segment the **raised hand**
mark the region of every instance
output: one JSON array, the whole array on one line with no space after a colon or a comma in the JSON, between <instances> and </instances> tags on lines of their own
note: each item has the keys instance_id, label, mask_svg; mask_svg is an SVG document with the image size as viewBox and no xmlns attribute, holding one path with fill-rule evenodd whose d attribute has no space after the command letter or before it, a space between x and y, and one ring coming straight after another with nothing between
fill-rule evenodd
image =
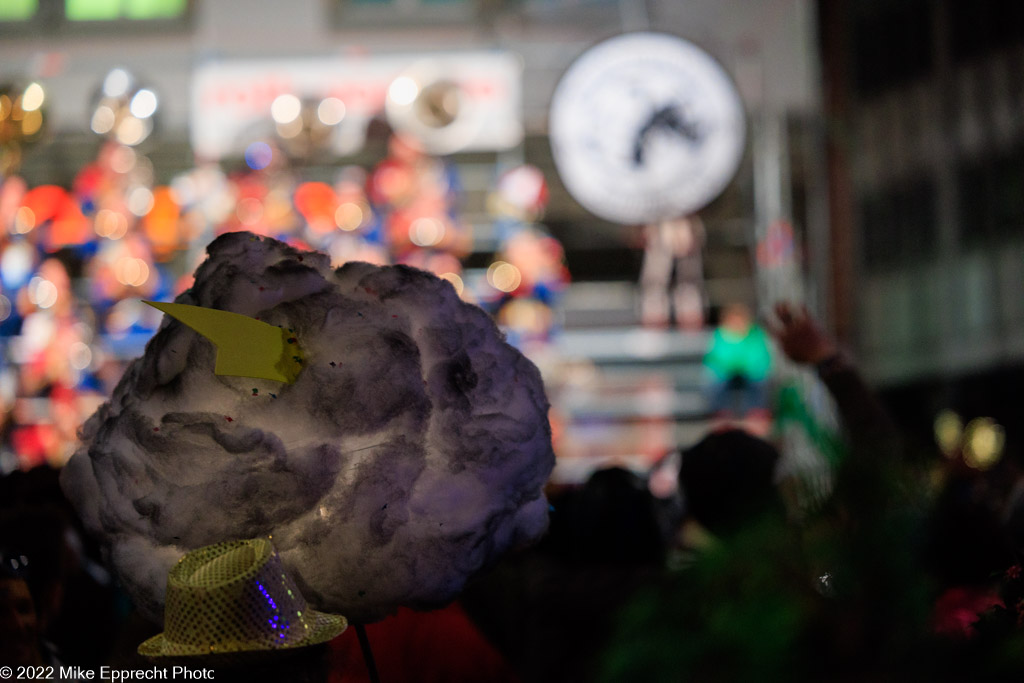
<instances>
[{"instance_id":1,"label":"raised hand","mask_svg":"<svg viewBox=\"0 0 1024 683\"><path fill-rule=\"evenodd\" d=\"M788 302L777 302L774 308L776 321L766 321L766 325L782 350L791 361L800 364L816 364L837 354L837 347L832 339L812 317L805 306L798 307Z\"/></svg>"}]
</instances>

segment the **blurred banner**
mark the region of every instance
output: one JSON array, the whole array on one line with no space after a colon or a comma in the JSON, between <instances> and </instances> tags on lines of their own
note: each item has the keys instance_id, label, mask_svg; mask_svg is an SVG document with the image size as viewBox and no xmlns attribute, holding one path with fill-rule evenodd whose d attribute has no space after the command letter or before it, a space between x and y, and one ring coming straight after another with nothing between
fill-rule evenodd
<instances>
[{"instance_id":1,"label":"blurred banner","mask_svg":"<svg viewBox=\"0 0 1024 683\"><path fill-rule=\"evenodd\" d=\"M242 153L254 139L273 134L272 103L282 95L292 95L306 102L340 101L343 105L336 132L328 143L337 154L350 154L362 146L368 121L383 114L386 102L392 126L401 127L404 116L411 127L436 125L448 135L456 134L459 140L444 140L448 150L501 150L516 146L522 138L521 95L522 63L519 57L509 52L482 51L416 55L276 60L236 60L211 62L199 67L194 74L190 117L191 143L198 158L213 160ZM458 97L451 120L433 121L430 94L438 83L446 84Z\"/></svg>"}]
</instances>

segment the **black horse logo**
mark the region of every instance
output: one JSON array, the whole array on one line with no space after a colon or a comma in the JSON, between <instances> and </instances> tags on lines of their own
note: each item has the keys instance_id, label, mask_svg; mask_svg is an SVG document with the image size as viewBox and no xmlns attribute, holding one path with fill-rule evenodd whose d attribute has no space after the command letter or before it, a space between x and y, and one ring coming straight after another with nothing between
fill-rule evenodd
<instances>
[{"instance_id":1,"label":"black horse logo","mask_svg":"<svg viewBox=\"0 0 1024 683\"><path fill-rule=\"evenodd\" d=\"M700 144L704 136L699 124L686 116L679 105L668 105L654 111L637 133L634 141L633 154L634 166L638 167L644 165L646 148L650 135L654 132L663 130L679 136L692 145Z\"/></svg>"}]
</instances>

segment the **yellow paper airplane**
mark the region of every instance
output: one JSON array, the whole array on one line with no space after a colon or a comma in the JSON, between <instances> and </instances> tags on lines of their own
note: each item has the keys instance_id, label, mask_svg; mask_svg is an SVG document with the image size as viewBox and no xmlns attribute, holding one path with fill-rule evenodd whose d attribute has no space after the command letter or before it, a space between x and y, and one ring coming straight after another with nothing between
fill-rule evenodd
<instances>
[{"instance_id":1,"label":"yellow paper airplane","mask_svg":"<svg viewBox=\"0 0 1024 683\"><path fill-rule=\"evenodd\" d=\"M242 314L203 307L183 304L143 301L180 321L211 341L217 348L215 374L266 379L289 383L294 381L303 367L296 339L287 331Z\"/></svg>"}]
</instances>

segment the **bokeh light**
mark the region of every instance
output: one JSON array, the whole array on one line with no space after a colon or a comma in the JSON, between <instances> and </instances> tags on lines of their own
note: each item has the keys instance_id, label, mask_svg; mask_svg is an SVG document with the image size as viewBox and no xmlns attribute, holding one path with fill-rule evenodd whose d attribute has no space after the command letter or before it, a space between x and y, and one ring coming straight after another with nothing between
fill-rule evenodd
<instances>
[{"instance_id":1,"label":"bokeh light","mask_svg":"<svg viewBox=\"0 0 1024 683\"><path fill-rule=\"evenodd\" d=\"M440 278L451 283L457 294L461 297L465 288L463 280L458 274L451 272L447 272L439 275Z\"/></svg>"},{"instance_id":2,"label":"bokeh light","mask_svg":"<svg viewBox=\"0 0 1024 683\"><path fill-rule=\"evenodd\" d=\"M31 275L35 253L33 247L25 241L20 241L7 246L0 257L0 276L3 280L3 284L10 289L17 289L26 283Z\"/></svg>"},{"instance_id":3,"label":"bokeh light","mask_svg":"<svg viewBox=\"0 0 1024 683\"><path fill-rule=\"evenodd\" d=\"M108 97L115 98L123 96L127 93L132 81L131 77L125 69L117 68L110 71L105 78L102 86L103 94Z\"/></svg>"},{"instance_id":4,"label":"bokeh light","mask_svg":"<svg viewBox=\"0 0 1024 683\"><path fill-rule=\"evenodd\" d=\"M149 89L141 89L132 97L129 109L132 115L137 118L142 119L148 118L155 113L158 105L158 101L155 93Z\"/></svg>"},{"instance_id":5,"label":"bokeh light","mask_svg":"<svg viewBox=\"0 0 1024 683\"><path fill-rule=\"evenodd\" d=\"M289 94L285 94L277 97L273 102L271 106L271 115L274 121L279 124L285 124L293 121L299 117L302 108L301 101L295 95Z\"/></svg>"},{"instance_id":6,"label":"bokeh light","mask_svg":"<svg viewBox=\"0 0 1024 683\"><path fill-rule=\"evenodd\" d=\"M72 367L77 370L82 371L88 368L92 361L92 350L88 345L81 341L76 341L69 347L69 359Z\"/></svg>"},{"instance_id":7,"label":"bokeh light","mask_svg":"<svg viewBox=\"0 0 1024 683\"><path fill-rule=\"evenodd\" d=\"M22 134L27 137L34 135L41 130L43 121L42 113L38 110L34 110L24 113L21 124Z\"/></svg>"},{"instance_id":8,"label":"bokeh light","mask_svg":"<svg viewBox=\"0 0 1024 683\"><path fill-rule=\"evenodd\" d=\"M970 421L964 431L964 461L971 467L981 470L991 469L1001 458L1005 441L1005 434L1002 427L990 418L982 417Z\"/></svg>"},{"instance_id":9,"label":"bokeh light","mask_svg":"<svg viewBox=\"0 0 1024 683\"><path fill-rule=\"evenodd\" d=\"M487 281L491 286L500 291L508 293L516 290L521 283L522 277L518 268L508 262L502 261L496 261L489 266L487 272Z\"/></svg>"},{"instance_id":10,"label":"bokeh light","mask_svg":"<svg viewBox=\"0 0 1024 683\"><path fill-rule=\"evenodd\" d=\"M139 86L134 79L125 69L117 68L108 73L102 86L93 97L90 124L91 130L99 135L110 136L123 145L134 146L145 140L154 130L153 118L159 108L159 98L153 89Z\"/></svg>"},{"instance_id":11,"label":"bokeh light","mask_svg":"<svg viewBox=\"0 0 1024 683\"><path fill-rule=\"evenodd\" d=\"M32 82L25 90L22 96L22 102L21 107L24 112L34 112L41 108L45 99L45 93L41 85L36 82Z\"/></svg>"},{"instance_id":12,"label":"bokeh light","mask_svg":"<svg viewBox=\"0 0 1024 683\"><path fill-rule=\"evenodd\" d=\"M258 198L249 197L238 202L236 209L236 215L238 219L243 225L252 226L258 223L262 220L264 213L264 204Z\"/></svg>"},{"instance_id":13,"label":"bokeh light","mask_svg":"<svg viewBox=\"0 0 1024 683\"><path fill-rule=\"evenodd\" d=\"M346 112L345 104L339 98L330 97L322 100L317 109L317 114L320 121L324 124L330 126L336 125L344 119Z\"/></svg>"},{"instance_id":14,"label":"bokeh light","mask_svg":"<svg viewBox=\"0 0 1024 683\"><path fill-rule=\"evenodd\" d=\"M150 270L148 265L143 259L127 256L118 259L115 263L114 267L116 280L125 286L140 287L149 280Z\"/></svg>"},{"instance_id":15,"label":"bokeh light","mask_svg":"<svg viewBox=\"0 0 1024 683\"><path fill-rule=\"evenodd\" d=\"M109 209L101 209L97 214L94 221L94 230L99 236L114 240L120 239L127 234L128 226L127 218L122 214L116 211Z\"/></svg>"},{"instance_id":16,"label":"bokeh light","mask_svg":"<svg viewBox=\"0 0 1024 683\"><path fill-rule=\"evenodd\" d=\"M53 306L57 302L59 293L56 285L52 282L39 276L35 276L30 280L27 293L30 302L41 309L47 309Z\"/></svg>"},{"instance_id":17,"label":"bokeh light","mask_svg":"<svg viewBox=\"0 0 1024 683\"><path fill-rule=\"evenodd\" d=\"M116 120L116 115L114 111L110 106L104 104L97 107L93 115L90 123L90 127L93 132L101 135L105 135L112 131Z\"/></svg>"},{"instance_id":18,"label":"bokeh light","mask_svg":"<svg viewBox=\"0 0 1024 683\"><path fill-rule=\"evenodd\" d=\"M128 173L136 167L138 157L135 151L131 147L123 146L119 146L111 152L109 159L110 167L114 172L121 174Z\"/></svg>"},{"instance_id":19,"label":"bokeh light","mask_svg":"<svg viewBox=\"0 0 1024 683\"><path fill-rule=\"evenodd\" d=\"M150 131L147 123L141 119L131 116L127 116L117 126L115 133L116 138L121 144L133 146L139 144L147 136Z\"/></svg>"},{"instance_id":20,"label":"bokeh light","mask_svg":"<svg viewBox=\"0 0 1024 683\"><path fill-rule=\"evenodd\" d=\"M368 207L365 209L356 202L343 202L338 207L335 213L335 221L338 227L345 231L353 231L359 228L363 223Z\"/></svg>"},{"instance_id":21,"label":"bokeh light","mask_svg":"<svg viewBox=\"0 0 1024 683\"><path fill-rule=\"evenodd\" d=\"M245 150L244 157L247 165L253 170L261 170L269 166L273 159L273 151L269 144L262 142L253 142Z\"/></svg>"},{"instance_id":22,"label":"bokeh light","mask_svg":"<svg viewBox=\"0 0 1024 683\"><path fill-rule=\"evenodd\" d=\"M26 206L22 206L15 212L15 219L12 226L13 232L17 234L25 234L31 231L36 226L36 216L32 209Z\"/></svg>"},{"instance_id":23,"label":"bokeh light","mask_svg":"<svg viewBox=\"0 0 1024 683\"><path fill-rule=\"evenodd\" d=\"M277 123L276 130L281 137L287 139L294 138L300 135L304 128L304 122L302 116L298 116L290 121Z\"/></svg>"},{"instance_id":24,"label":"bokeh light","mask_svg":"<svg viewBox=\"0 0 1024 683\"><path fill-rule=\"evenodd\" d=\"M958 451L963 430L963 425L959 416L952 411L946 410L939 413L935 420L934 429L936 442L942 452L947 456L954 456Z\"/></svg>"},{"instance_id":25,"label":"bokeh light","mask_svg":"<svg viewBox=\"0 0 1024 683\"><path fill-rule=\"evenodd\" d=\"M410 223L409 232L410 240L416 245L422 247L429 247L437 245L444 238L445 232L445 226L441 221L433 217L419 217Z\"/></svg>"},{"instance_id":26,"label":"bokeh light","mask_svg":"<svg viewBox=\"0 0 1024 683\"><path fill-rule=\"evenodd\" d=\"M413 78L406 76L400 76L393 81L389 87L388 92L388 96L395 104L402 105L406 105L410 104L415 100L419 93L419 86Z\"/></svg>"},{"instance_id":27,"label":"bokeh light","mask_svg":"<svg viewBox=\"0 0 1024 683\"><path fill-rule=\"evenodd\" d=\"M128 193L127 202L129 211L136 216L140 217L145 215L153 208L154 198L152 191L148 188L143 186L137 186Z\"/></svg>"}]
</instances>

